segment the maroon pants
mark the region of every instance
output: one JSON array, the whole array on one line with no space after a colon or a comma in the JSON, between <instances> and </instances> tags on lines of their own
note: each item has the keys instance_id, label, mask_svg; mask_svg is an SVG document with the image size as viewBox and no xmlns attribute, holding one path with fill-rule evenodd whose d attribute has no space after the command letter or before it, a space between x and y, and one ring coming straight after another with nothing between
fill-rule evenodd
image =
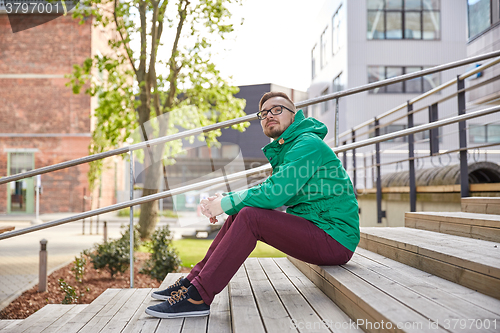
<instances>
[{"instance_id":1,"label":"maroon pants","mask_svg":"<svg viewBox=\"0 0 500 333\"><path fill-rule=\"evenodd\" d=\"M339 265L348 262L354 253L346 248L321 229L306 219L282 212L272 210L250 207L245 207L239 213L228 218L211 245L204 259L194 266L187 279L196 287L206 304L211 304L215 295L222 291L255 247L258 240L262 241L291 256L305 262L320 265Z\"/></svg>"}]
</instances>

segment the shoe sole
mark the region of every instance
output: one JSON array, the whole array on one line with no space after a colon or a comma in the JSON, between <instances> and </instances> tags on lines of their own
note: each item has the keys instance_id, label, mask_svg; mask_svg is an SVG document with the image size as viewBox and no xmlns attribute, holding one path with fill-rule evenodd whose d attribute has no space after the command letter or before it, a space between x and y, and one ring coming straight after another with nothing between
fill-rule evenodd
<instances>
[{"instance_id":1,"label":"shoe sole","mask_svg":"<svg viewBox=\"0 0 500 333\"><path fill-rule=\"evenodd\" d=\"M148 309L146 309L145 312L150 315L159 318L166 319L170 318L187 317L193 317L206 316L210 314L210 310L196 311L185 312L177 313L167 313L159 312Z\"/></svg>"},{"instance_id":2,"label":"shoe sole","mask_svg":"<svg viewBox=\"0 0 500 333\"><path fill-rule=\"evenodd\" d=\"M152 292L151 297L158 300L167 300L171 297L169 296L164 296L153 293Z\"/></svg>"}]
</instances>

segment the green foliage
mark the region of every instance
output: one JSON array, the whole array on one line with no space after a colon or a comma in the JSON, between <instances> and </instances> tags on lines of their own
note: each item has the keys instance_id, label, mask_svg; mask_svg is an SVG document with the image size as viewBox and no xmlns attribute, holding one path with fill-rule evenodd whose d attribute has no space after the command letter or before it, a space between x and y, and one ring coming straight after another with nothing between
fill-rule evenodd
<instances>
[{"instance_id":1,"label":"green foliage","mask_svg":"<svg viewBox=\"0 0 500 333\"><path fill-rule=\"evenodd\" d=\"M85 271L85 267L87 263L86 257L82 253L79 257L75 257L75 259L73 263L75 265L70 270L74 273L76 282L81 283L83 283L83 278Z\"/></svg>"},{"instance_id":2,"label":"green foliage","mask_svg":"<svg viewBox=\"0 0 500 333\"><path fill-rule=\"evenodd\" d=\"M84 293L89 291L89 288L85 288L85 292L82 292L84 291L79 292L73 287L69 284L65 282L63 278L58 279L58 283L61 289L65 294L65 296L62 302L62 304L74 304L78 303L78 299L82 298L82 297L86 294Z\"/></svg>"},{"instance_id":3,"label":"green foliage","mask_svg":"<svg viewBox=\"0 0 500 333\"><path fill-rule=\"evenodd\" d=\"M244 116L245 100L233 97L240 89L231 85L220 74L212 60L211 46L222 41L233 32L234 23L229 8L229 4L238 4L242 0L178 0L174 1L98 0L83 0L77 3L72 15L82 23L91 16L95 26L110 30L107 36L117 36L108 40L108 49L87 59L81 64L75 64L68 83L75 94L83 92L98 99L98 105L94 113L96 121L89 150L90 155L116 148L134 136L133 131L150 121L152 117L158 117L175 111L164 126L157 129L157 137L176 133L179 127L189 129ZM102 171L102 161L90 162L88 178L92 190ZM163 153L167 164L176 162L172 157L180 151L181 145L179 141L167 143ZM217 130L205 134L203 138L209 146L216 143L221 131ZM242 132L250 124L245 123L231 126Z\"/></svg>"},{"instance_id":4,"label":"green foliage","mask_svg":"<svg viewBox=\"0 0 500 333\"><path fill-rule=\"evenodd\" d=\"M162 281L169 272L177 272L181 265L181 262L175 250L172 246L172 237L168 225L161 228L156 229L149 244L150 250L152 254L151 258L147 260L143 269L142 272L150 275L159 281Z\"/></svg>"},{"instance_id":5,"label":"green foliage","mask_svg":"<svg viewBox=\"0 0 500 333\"><path fill-rule=\"evenodd\" d=\"M122 232L121 238L101 244L96 244L92 252L88 251L84 253L89 256L95 269L107 269L110 273L112 278L116 273L124 273L129 268L130 262L130 244L129 237L130 233L127 227L126 232ZM134 229L134 250L138 249L140 245L140 237L136 226Z\"/></svg>"}]
</instances>

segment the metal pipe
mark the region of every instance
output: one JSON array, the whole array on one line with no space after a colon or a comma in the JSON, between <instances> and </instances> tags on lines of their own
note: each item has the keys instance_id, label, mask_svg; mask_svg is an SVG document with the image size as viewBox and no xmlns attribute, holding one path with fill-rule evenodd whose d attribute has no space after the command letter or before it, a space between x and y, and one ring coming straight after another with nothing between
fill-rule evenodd
<instances>
[{"instance_id":1,"label":"metal pipe","mask_svg":"<svg viewBox=\"0 0 500 333\"><path fill-rule=\"evenodd\" d=\"M23 173L6 177L0 178L0 185L13 181L70 167L108 157L127 153L133 150L142 149L150 145L154 145L188 137L206 132L257 119L256 113L246 116L179 133L147 141L105 152L49 166L36 169ZM437 66L431 68L385 80L379 81L343 91L325 95L294 104L298 108L303 107L369 90L380 87L399 82L465 65L486 59L500 56L500 50ZM381 115L384 117L392 113L405 107L406 103ZM355 131L371 123L372 121L360 124L353 128ZM339 138L344 136L350 133L350 130L346 133L340 133ZM482 66L478 68L485 69ZM467 76L468 72L463 74Z\"/></svg>"},{"instance_id":2,"label":"metal pipe","mask_svg":"<svg viewBox=\"0 0 500 333\"><path fill-rule=\"evenodd\" d=\"M408 142L409 164L409 170L410 200L410 212L416 212L416 183L414 158L414 134L408 134ZM408 100L407 110L408 114L408 128L414 128L413 114L412 112L413 106Z\"/></svg>"},{"instance_id":3,"label":"metal pipe","mask_svg":"<svg viewBox=\"0 0 500 333\"><path fill-rule=\"evenodd\" d=\"M370 90L391 84L439 72L487 59L500 56L500 50L492 52L488 53L445 64L440 65L416 72L407 74L384 80L379 81L353 88L342 91L324 95L311 99L297 103L295 106L299 108L327 101L333 99L358 93Z\"/></svg>"},{"instance_id":4,"label":"metal pipe","mask_svg":"<svg viewBox=\"0 0 500 333\"><path fill-rule=\"evenodd\" d=\"M462 198L469 197L470 191L469 187L468 170L467 152L467 150L460 151L460 173L461 195ZM461 91L465 88L465 81L457 76L457 90L460 91L457 96L458 106L458 115L462 115L466 113L466 106L465 91ZM458 123L459 130L459 146L462 150L467 147L467 139L466 124L465 120Z\"/></svg>"},{"instance_id":5,"label":"metal pipe","mask_svg":"<svg viewBox=\"0 0 500 333\"><path fill-rule=\"evenodd\" d=\"M134 256L133 258L134 250L134 231L133 210L133 206L130 206L130 212L129 236L130 266L130 288L134 288ZM130 201L133 201L134 197L133 198L134 184L134 165L133 152L131 151L129 152L130 168Z\"/></svg>"},{"instance_id":6,"label":"metal pipe","mask_svg":"<svg viewBox=\"0 0 500 333\"><path fill-rule=\"evenodd\" d=\"M227 181L231 181L260 173L264 173L272 168L269 163L259 167L235 173L190 185L144 197L94 210L78 214L69 217L22 229L0 234L0 240L40 230L97 215L133 206L183 193L188 191L200 189ZM336 154L350 150L378 143L399 137L404 136L439 127L483 116L497 112L500 112L500 106L497 106L441 120L428 124L417 126L396 132L337 147L332 149Z\"/></svg>"},{"instance_id":7,"label":"metal pipe","mask_svg":"<svg viewBox=\"0 0 500 333\"><path fill-rule=\"evenodd\" d=\"M410 99L410 103L413 104L435 93L453 85L457 82L457 79L455 78L428 91L423 94L416 97L412 99ZM462 79L468 78L468 77L488 68L500 62L500 58L496 58L480 66L461 75L459 78ZM407 104L404 103L378 116L377 115L377 119L382 119L388 116L397 111L401 110L405 108ZM373 123L373 118L354 127L353 129L357 130L370 124ZM346 131L340 134L339 133L339 138L349 135L350 131ZM400 77L399 75L398 77L386 80L380 81L375 82L380 83L389 81ZM422 71L412 73L410 74L415 74L423 72ZM486 58L476 60L477 61L488 59ZM392 81L386 84L396 83ZM326 97L330 95L324 95L321 97ZM491 57L487 57L490 58L495 57L495 54ZM471 62L465 63L467 64Z\"/></svg>"},{"instance_id":8,"label":"metal pipe","mask_svg":"<svg viewBox=\"0 0 500 333\"><path fill-rule=\"evenodd\" d=\"M92 216L122 209L133 206L183 193L188 191L200 189L213 185L222 183L226 180L230 182L231 181L247 177L248 176L260 173L264 173L272 168L269 163L253 169L252 169L208 180L167 191L135 199L130 201L119 203L98 209L93 210L71 216L22 229L0 234L0 240L9 238L36 231L71 222Z\"/></svg>"}]
</instances>

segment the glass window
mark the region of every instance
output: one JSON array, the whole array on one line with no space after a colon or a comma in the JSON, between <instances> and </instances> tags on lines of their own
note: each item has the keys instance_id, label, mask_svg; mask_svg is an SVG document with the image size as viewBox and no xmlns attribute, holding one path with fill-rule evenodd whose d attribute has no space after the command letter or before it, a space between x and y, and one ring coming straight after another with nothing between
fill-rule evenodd
<instances>
[{"instance_id":1,"label":"glass window","mask_svg":"<svg viewBox=\"0 0 500 333\"><path fill-rule=\"evenodd\" d=\"M385 67L383 66L369 66L368 69L368 79L369 83L380 81L385 79ZM385 87L379 87L381 88L377 88L370 90L370 93L381 93L385 92Z\"/></svg>"},{"instance_id":2,"label":"glass window","mask_svg":"<svg viewBox=\"0 0 500 333\"><path fill-rule=\"evenodd\" d=\"M500 125L492 124L488 124L487 127L487 140L489 143L493 143L500 142Z\"/></svg>"},{"instance_id":3,"label":"glass window","mask_svg":"<svg viewBox=\"0 0 500 333\"><path fill-rule=\"evenodd\" d=\"M387 12L386 15L386 21L387 19L386 28L386 39L401 39L403 38L402 29L402 12Z\"/></svg>"},{"instance_id":4,"label":"glass window","mask_svg":"<svg viewBox=\"0 0 500 333\"><path fill-rule=\"evenodd\" d=\"M367 39L418 39L431 40L440 39L440 0L388 0L384 1L367 0Z\"/></svg>"},{"instance_id":5,"label":"glass window","mask_svg":"<svg viewBox=\"0 0 500 333\"><path fill-rule=\"evenodd\" d=\"M368 12L367 36L368 39L385 39L385 25L384 12L382 11L377 11L373 12Z\"/></svg>"},{"instance_id":6,"label":"glass window","mask_svg":"<svg viewBox=\"0 0 500 333\"><path fill-rule=\"evenodd\" d=\"M440 73L435 73L422 77L416 78L387 86L370 90L369 93L423 93L437 87L440 83ZM368 79L369 83L391 78L402 75L419 71L425 68L421 66L397 67L395 66L368 66Z\"/></svg>"},{"instance_id":7,"label":"glass window","mask_svg":"<svg viewBox=\"0 0 500 333\"><path fill-rule=\"evenodd\" d=\"M469 139L471 143L486 143L486 127L483 125L472 125L472 123L469 127Z\"/></svg>"},{"instance_id":8,"label":"glass window","mask_svg":"<svg viewBox=\"0 0 500 333\"><path fill-rule=\"evenodd\" d=\"M403 75L403 68L401 67L386 67L386 78L389 79L398 76ZM402 93L403 91L403 82L398 82L400 83L396 83L386 86L386 92L389 93Z\"/></svg>"},{"instance_id":9,"label":"glass window","mask_svg":"<svg viewBox=\"0 0 500 333\"><path fill-rule=\"evenodd\" d=\"M439 39L440 37L440 17L439 12L434 11L430 11L428 12L424 11L423 14L423 39L431 40L434 39Z\"/></svg>"},{"instance_id":10,"label":"glass window","mask_svg":"<svg viewBox=\"0 0 500 333\"><path fill-rule=\"evenodd\" d=\"M418 93L422 92L422 77L418 77L410 80L405 81L405 92L408 93ZM416 72L422 70L422 67L406 67L406 72L405 74Z\"/></svg>"},{"instance_id":11,"label":"glass window","mask_svg":"<svg viewBox=\"0 0 500 333\"><path fill-rule=\"evenodd\" d=\"M343 76L341 72L333 81L333 92L338 92L343 90L344 88Z\"/></svg>"},{"instance_id":12,"label":"glass window","mask_svg":"<svg viewBox=\"0 0 500 333\"><path fill-rule=\"evenodd\" d=\"M314 46L311 52L311 69L312 79L314 79L316 75L316 60L317 56L316 51L316 46Z\"/></svg>"},{"instance_id":13,"label":"glass window","mask_svg":"<svg viewBox=\"0 0 500 333\"><path fill-rule=\"evenodd\" d=\"M468 21L469 39L480 33L489 27L491 23L491 0L467 0L468 12Z\"/></svg>"},{"instance_id":14,"label":"glass window","mask_svg":"<svg viewBox=\"0 0 500 333\"><path fill-rule=\"evenodd\" d=\"M321 62L321 68L322 68L326 65L327 61L326 51L327 47L326 46L327 40L326 35L327 29L325 29L322 34L321 37L320 44L321 50L320 54Z\"/></svg>"},{"instance_id":15,"label":"glass window","mask_svg":"<svg viewBox=\"0 0 500 333\"><path fill-rule=\"evenodd\" d=\"M344 45L345 31L344 14L344 10L342 4L336 12L332 18L332 52L333 54L337 53L340 48Z\"/></svg>"},{"instance_id":16,"label":"glass window","mask_svg":"<svg viewBox=\"0 0 500 333\"><path fill-rule=\"evenodd\" d=\"M380 10L384 9L384 0L367 0L367 8L370 10Z\"/></svg>"},{"instance_id":17,"label":"glass window","mask_svg":"<svg viewBox=\"0 0 500 333\"><path fill-rule=\"evenodd\" d=\"M323 114L327 112L328 111L328 107L329 101L325 101L327 102L322 102L321 105L321 114ZM322 93L321 95L323 96L328 94L328 88L326 88Z\"/></svg>"},{"instance_id":18,"label":"glass window","mask_svg":"<svg viewBox=\"0 0 500 333\"><path fill-rule=\"evenodd\" d=\"M421 12L409 12L405 13L405 33L406 39L421 39L422 37L421 16Z\"/></svg>"}]
</instances>

